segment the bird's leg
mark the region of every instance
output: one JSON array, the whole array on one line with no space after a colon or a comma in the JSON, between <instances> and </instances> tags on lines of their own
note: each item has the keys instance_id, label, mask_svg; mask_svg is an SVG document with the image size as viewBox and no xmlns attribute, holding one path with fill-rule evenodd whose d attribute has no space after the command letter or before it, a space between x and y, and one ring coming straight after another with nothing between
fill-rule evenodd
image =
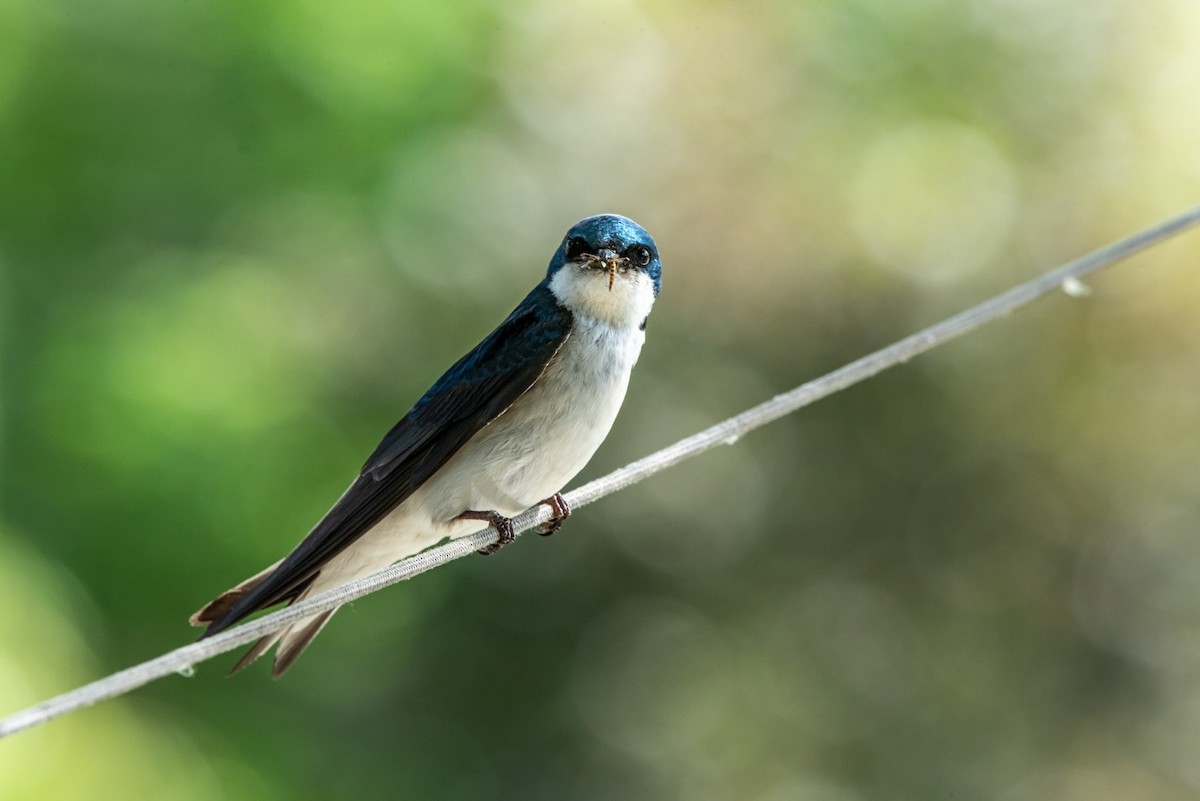
<instances>
[{"instance_id":1,"label":"bird's leg","mask_svg":"<svg viewBox=\"0 0 1200 801\"><path fill-rule=\"evenodd\" d=\"M483 555L492 555L504 546L514 541L515 537L512 520L494 511L484 511L466 510L455 519L466 520L479 520L489 522L499 533L498 541L478 551Z\"/></svg>"},{"instance_id":2,"label":"bird's leg","mask_svg":"<svg viewBox=\"0 0 1200 801\"><path fill-rule=\"evenodd\" d=\"M538 533L542 536L549 536L557 532L564 522L571 514L570 506L559 492L540 503L549 506L553 515L539 527Z\"/></svg>"}]
</instances>

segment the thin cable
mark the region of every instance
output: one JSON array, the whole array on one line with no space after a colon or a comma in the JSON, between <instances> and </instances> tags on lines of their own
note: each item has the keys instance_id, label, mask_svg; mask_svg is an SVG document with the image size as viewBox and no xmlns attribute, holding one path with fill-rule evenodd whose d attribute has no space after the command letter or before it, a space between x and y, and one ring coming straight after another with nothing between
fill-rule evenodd
<instances>
[{"instance_id":1,"label":"thin cable","mask_svg":"<svg viewBox=\"0 0 1200 801\"><path fill-rule=\"evenodd\" d=\"M961 313L748 410L565 494L571 508L578 508L641 481L658 472L719 445L732 444L744 434L954 338L1061 287L1070 292L1078 279L1166 240L1200 223L1200 205L1154 226L1059 267ZM196 664L246 644L308 616L328 610L477 551L497 540L498 532L489 527L411 557L365 577L55 697L0 720L0 739L55 718L112 698L173 673L188 674ZM514 518L514 530L519 533L549 520L550 511L541 505Z\"/></svg>"}]
</instances>

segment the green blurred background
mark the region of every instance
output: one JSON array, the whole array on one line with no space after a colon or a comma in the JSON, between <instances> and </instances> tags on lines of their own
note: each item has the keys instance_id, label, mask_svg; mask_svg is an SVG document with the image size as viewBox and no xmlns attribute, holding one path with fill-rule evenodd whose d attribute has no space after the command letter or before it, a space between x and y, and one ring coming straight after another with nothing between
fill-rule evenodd
<instances>
[{"instance_id":1,"label":"green blurred background","mask_svg":"<svg viewBox=\"0 0 1200 801\"><path fill-rule=\"evenodd\" d=\"M587 214L616 210L646 225L664 253L665 285L621 419L583 478L593 477L1200 199L1200 5L1193 0L829 0L825 2L294 2L0 0L0 714L191 641L186 617L210 597L285 553L339 494L380 436L444 368L494 326L538 279L565 228ZM1090 298L1056 297L579 513L555 539L527 538L494 559L466 559L348 607L282 682L261 665L227 681L232 655L0 744L0 798L820 799L1200 799L1200 280L1195 233L1092 280Z\"/></svg>"}]
</instances>

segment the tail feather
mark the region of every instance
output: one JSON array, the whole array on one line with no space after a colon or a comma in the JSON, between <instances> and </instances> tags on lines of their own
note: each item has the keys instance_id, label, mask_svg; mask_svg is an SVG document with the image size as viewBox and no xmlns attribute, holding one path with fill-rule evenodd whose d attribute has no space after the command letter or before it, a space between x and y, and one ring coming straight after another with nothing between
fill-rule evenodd
<instances>
[{"instance_id":1,"label":"tail feather","mask_svg":"<svg viewBox=\"0 0 1200 801\"><path fill-rule=\"evenodd\" d=\"M335 607L306 620L294 624L281 634L272 669L272 678L278 678L287 671L326 624L338 607Z\"/></svg>"},{"instance_id":2,"label":"tail feather","mask_svg":"<svg viewBox=\"0 0 1200 801\"><path fill-rule=\"evenodd\" d=\"M283 633L282 629L260 638L239 660L229 671L228 676L232 676L251 664L264 654L279 640Z\"/></svg>"},{"instance_id":3,"label":"tail feather","mask_svg":"<svg viewBox=\"0 0 1200 801\"><path fill-rule=\"evenodd\" d=\"M208 603L189 618L189 623L193 626L208 626L221 617L253 590L257 587L279 566L280 562L276 562L257 574L245 580ZM206 636L211 632L206 632Z\"/></svg>"},{"instance_id":4,"label":"tail feather","mask_svg":"<svg viewBox=\"0 0 1200 801\"><path fill-rule=\"evenodd\" d=\"M278 643L271 676L278 678L294 663L332 616L336 608L301 620L261 638L242 656L228 674L232 675L247 667ZM247 579L219 596L192 615L188 621L194 626L208 626L209 630L203 636L214 633L214 622L220 630L233 623L224 619L232 609L251 592L265 581L278 566L279 562ZM296 596L288 600L289 605L309 594L310 580Z\"/></svg>"}]
</instances>

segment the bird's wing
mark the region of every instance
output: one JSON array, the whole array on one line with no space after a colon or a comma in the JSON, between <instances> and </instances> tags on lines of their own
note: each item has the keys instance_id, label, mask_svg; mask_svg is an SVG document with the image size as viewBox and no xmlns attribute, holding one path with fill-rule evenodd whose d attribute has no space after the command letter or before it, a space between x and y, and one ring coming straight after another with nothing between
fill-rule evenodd
<instances>
[{"instance_id":1,"label":"bird's wing","mask_svg":"<svg viewBox=\"0 0 1200 801\"><path fill-rule=\"evenodd\" d=\"M449 369L383 439L348 490L295 549L269 574L226 604L219 599L197 615L196 623L209 623L204 637L223 630L257 611L299 596L326 562L357 539L418 488L476 433L506 410L535 383L571 333L571 312L558 305L544 281L484 340Z\"/></svg>"}]
</instances>

